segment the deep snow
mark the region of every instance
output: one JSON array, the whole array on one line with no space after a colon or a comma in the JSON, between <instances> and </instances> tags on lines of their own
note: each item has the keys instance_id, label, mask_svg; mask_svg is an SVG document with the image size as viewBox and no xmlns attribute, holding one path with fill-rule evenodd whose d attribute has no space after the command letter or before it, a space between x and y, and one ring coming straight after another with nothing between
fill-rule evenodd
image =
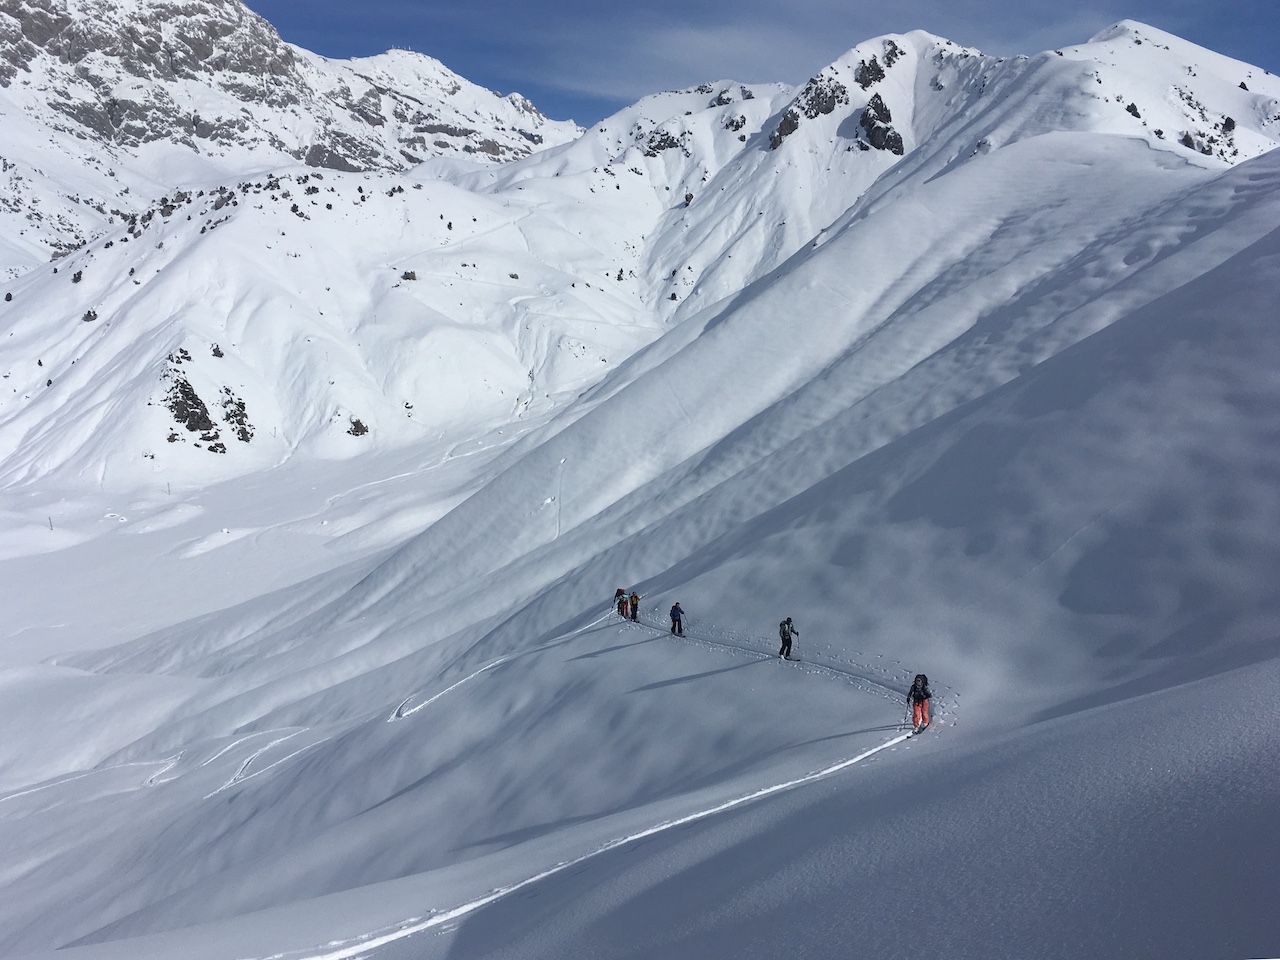
<instances>
[{"instance_id":1,"label":"deep snow","mask_svg":"<svg viewBox=\"0 0 1280 960\"><path fill-rule=\"evenodd\" d=\"M920 33L863 43L802 89L724 83L648 98L569 143L495 170L431 164L405 176L281 170L197 196L132 228L4 285L10 399L0 408L1 586L9 614L0 713L11 735L0 750L0 951L64 957L842 957L945 956L1280 956L1269 902L1277 877L1275 709L1280 430L1274 304L1280 281L1280 180L1275 79L1131 22L1071 50L1001 62ZM249 412L251 440L211 401L216 440L176 423L165 393L181 380L209 402L229 388ZM937 720L922 737L901 741L902 691L918 669L933 677ZM872 145L871 95L890 107L904 155ZM644 595L642 624L621 623L607 608L616 585ZM800 663L777 662L774 623L796 617ZM664 613L678 599L690 614L687 639L671 638Z\"/></svg>"}]
</instances>

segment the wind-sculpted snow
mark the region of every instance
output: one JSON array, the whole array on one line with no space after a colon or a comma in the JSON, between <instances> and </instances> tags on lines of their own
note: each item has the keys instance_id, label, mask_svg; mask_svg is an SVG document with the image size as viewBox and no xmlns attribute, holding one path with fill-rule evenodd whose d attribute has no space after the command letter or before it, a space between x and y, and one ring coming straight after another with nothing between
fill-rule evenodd
<instances>
[{"instance_id":1,"label":"wind-sculpted snow","mask_svg":"<svg viewBox=\"0 0 1280 960\"><path fill-rule=\"evenodd\" d=\"M1280 154L1274 153L1276 79L1127 22L1078 47L1001 61L918 32L863 43L799 88L719 82L649 97L570 142L494 169L433 162L408 177L290 169L169 189L83 248L6 285L0 430L2 598L17 648L56 656L0 676L0 717L16 734L0 752L0 943L6 953L70 947L64 957L689 957L914 955L903 903L949 956L1164 956L1184 943L1209 957L1274 956L1275 754L1267 697L1280 651L1274 572L1280 559L1280 355L1271 320L1280 276ZM933 678L935 724L901 743L904 689L918 670ZM775 623L795 617L799 663L778 661ZM618 586L642 596L638 623L609 611ZM686 639L666 632L673 602L687 610Z\"/></svg>"}]
</instances>

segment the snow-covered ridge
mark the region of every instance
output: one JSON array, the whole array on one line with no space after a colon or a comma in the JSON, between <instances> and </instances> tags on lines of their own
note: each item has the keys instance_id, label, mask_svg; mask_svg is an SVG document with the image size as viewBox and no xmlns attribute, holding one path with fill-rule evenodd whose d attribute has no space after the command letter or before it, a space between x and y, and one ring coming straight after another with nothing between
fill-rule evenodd
<instances>
[{"instance_id":1,"label":"snow-covered ridge","mask_svg":"<svg viewBox=\"0 0 1280 960\"><path fill-rule=\"evenodd\" d=\"M4 287L11 336L0 344L0 475L9 485L39 482L51 472L127 487L196 473L232 476L264 469L299 452L342 457L550 414L560 399L593 384L664 329L715 314L758 282L904 192L1014 145L1050 135L1115 136L1147 144L1156 166L1189 165L1210 174L1274 147L1280 113L1277 78L1140 25L1124 22L1080 47L1005 61L918 31L861 43L800 87L717 82L647 97L571 140L501 166L424 166L408 177L397 170L406 126L450 126L454 153L481 127L525 152L546 124L527 104L477 91L428 58L402 52L336 65L283 44L267 24L231 0L177 8L90 3L36 6L9 0L9 23L25 25L7 49L15 66L4 94L27 106L4 117L22 161L5 159L9 256L26 263L52 235L65 257ZM280 166L358 142L376 174ZM200 133L216 110L236 106L236 123ZM251 172L230 179L216 172L239 165Z\"/></svg>"},{"instance_id":2,"label":"snow-covered ridge","mask_svg":"<svg viewBox=\"0 0 1280 960\"><path fill-rule=\"evenodd\" d=\"M272 152L307 165L347 170L400 169L441 153L459 152L482 159L507 160L574 135L574 125L549 121L523 98L498 96L463 79L429 56L402 51L346 62L327 60L283 42L272 26L236 0L131 0L6 0L0 11L0 81L14 105L29 113L42 109L51 128L117 147L134 147L158 141L180 144L195 153L216 155L237 148Z\"/></svg>"},{"instance_id":3,"label":"snow-covered ridge","mask_svg":"<svg viewBox=\"0 0 1280 960\"><path fill-rule=\"evenodd\" d=\"M100 235L116 211L140 213L147 201L206 178L238 176L290 164L347 171L403 170L434 156L455 156L479 163L505 162L578 135L573 122L548 120L520 95L500 96L463 79L429 56L403 51L350 61L328 60L283 42L272 26L236 0L129 0L5 0L0 6L0 121L5 129L0 214L7 238L0 246L0 275Z\"/></svg>"}]
</instances>

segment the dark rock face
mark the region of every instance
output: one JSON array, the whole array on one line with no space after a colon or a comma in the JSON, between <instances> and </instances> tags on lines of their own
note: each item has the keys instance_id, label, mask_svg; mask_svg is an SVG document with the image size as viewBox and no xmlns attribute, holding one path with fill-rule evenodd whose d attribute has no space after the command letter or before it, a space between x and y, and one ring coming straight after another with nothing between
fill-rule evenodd
<instances>
[{"instance_id":1,"label":"dark rock face","mask_svg":"<svg viewBox=\"0 0 1280 960\"><path fill-rule=\"evenodd\" d=\"M891 123L892 117L890 110L879 94L875 94L868 102L863 114L862 124L865 129L874 124L886 125Z\"/></svg>"},{"instance_id":2,"label":"dark rock face","mask_svg":"<svg viewBox=\"0 0 1280 960\"><path fill-rule=\"evenodd\" d=\"M665 150L674 149L679 149L687 156L688 152L682 144L682 140L663 128L658 127L651 133L645 145L644 154L649 157L655 157Z\"/></svg>"},{"instance_id":3,"label":"dark rock face","mask_svg":"<svg viewBox=\"0 0 1280 960\"><path fill-rule=\"evenodd\" d=\"M170 385L165 398L165 402L177 423L185 428L190 432L202 434L201 439L207 441L216 440L219 434L206 405L186 378L182 374L174 372L169 375Z\"/></svg>"},{"instance_id":4,"label":"dark rock face","mask_svg":"<svg viewBox=\"0 0 1280 960\"><path fill-rule=\"evenodd\" d=\"M771 149L775 149L789 136L799 128L800 116L795 109L789 108L783 115L778 125L770 136L770 143Z\"/></svg>"},{"instance_id":5,"label":"dark rock face","mask_svg":"<svg viewBox=\"0 0 1280 960\"><path fill-rule=\"evenodd\" d=\"M784 113L777 127L770 136L771 149L776 149L786 137L797 130L802 119L815 119L819 116L832 113L837 106L849 104L848 90L836 77L829 75L825 71L809 81L792 104Z\"/></svg>"},{"instance_id":6,"label":"dark rock face","mask_svg":"<svg viewBox=\"0 0 1280 960\"><path fill-rule=\"evenodd\" d=\"M861 61L855 76L856 83L864 90L885 78L885 72L874 55L870 61Z\"/></svg>"},{"instance_id":7,"label":"dark rock face","mask_svg":"<svg viewBox=\"0 0 1280 960\"><path fill-rule=\"evenodd\" d=\"M239 441L247 443L251 441L254 435L254 429L248 418L245 402L240 398L228 387L223 387L221 400L223 411L223 418Z\"/></svg>"},{"instance_id":8,"label":"dark rock face","mask_svg":"<svg viewBox=\"0 0 1280 960\"><path fill-rule=\"evenodd\" d=\"M221 432L204 400L199 395L182 368L186 364L193 362L192 354L184 347L169 355L163 379L168 385L163 402L172 415L176 424L190 433L199 434L198 439L209 452L226 453L226 447L221 438ZM255 435L255 428L249 419L245 402L229 387L223 386L219 397L222 419L236 438L242 442L249 443ZM183 442L182 434L171 430L167 437L169 443ZM223 356L221 349L215 343L212 348L212 355L219 358Z\"/></svg>"},{"instance_id":9,"label":"dark rock face","mask_svg":"<svg viewBox=\"0 0 1280 960\"><path fill-rule=\"evenodd\" d=\"M892 116L889 109L879 94L874 94L860 117L860 124L866 135L867 141L871 147L880 150L886 150L900 157L904 152L904 145L902 137L891 125Z\"/></svg>"},{"instance_id":10,"label":"dark rock face","mask_svg":"<svg viewBox=\"0 0 1280 960\"><path fill-rule=\"evenodd\" d=\"M101 16L73 17L64 3L54 0L0 0L0 51L0 58L8 67L0 67L0 85L9 86L18 70L27 70L41 51L72 67L83 66L87 73L94 68L85 62L96 54L114 61L135 78L163 80L206 79L216 71L243 76L243 82L262 102L280 104L298 103L297 92L288 84L269 83L269 78L285 79L295 72L296 56L268 23L235 0L196 0L150 3L143 16L129 18L126 26L120 26L120 12L104 3L95 4Z\"/></svg>"},{"instance_id":11,"label":"dark rock face","mask_svg":"<svg viewBox=\"0 0 1280 960\"><path fill-rule=\"evenodd\" d=\"M807 119L814 119L820 115L831 114L837 105L845 105L849 103L848 89L833 77L820 74L808 82L793 105L800 110Z\"/></svg>"}]
</instances>

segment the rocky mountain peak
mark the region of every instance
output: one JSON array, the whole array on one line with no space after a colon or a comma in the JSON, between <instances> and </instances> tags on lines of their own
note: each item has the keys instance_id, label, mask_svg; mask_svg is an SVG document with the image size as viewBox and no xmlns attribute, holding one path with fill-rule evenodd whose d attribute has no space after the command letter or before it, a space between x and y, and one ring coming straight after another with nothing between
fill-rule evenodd
<instances>
[{"instance_id":1,"label":"rocky mountain peak","mask_svg":"<svg viewBox=\"0 0 1280 960\"><path fill-rule=\"evenodd\" d=\"M0 85L28 116L55 117L51 125L77 138L87 137L119 149L166 140L207 156L242 150L280 154L280 160L352 171L405 168L430 157L457 153L480 161L503 161L528 154L539 145L561 142L578 133L575 124L549 121L521 96L503 97L463 80L429 57L406 52L362 61L330 61L286 44L268 22L235 0L0 0Z\"/></svg>"},{"instance_id":2,"label":"rocky mountain peak","mask_svg":"<svg viewBox=\"0 0 1280 960\"><path fill-rule=\"evenodd\" d=\"M203 79L220 72L256 78L287 77L295 67L297 57L269 23L235 0L186 0L182 2L137 2L126 4L109 0L0 0L0 85L8 86L19 71L27 71L42 52L69 66L93 74L96 61L111 61L134 77L153 80Z\"/></svg>"}]
</instances>

